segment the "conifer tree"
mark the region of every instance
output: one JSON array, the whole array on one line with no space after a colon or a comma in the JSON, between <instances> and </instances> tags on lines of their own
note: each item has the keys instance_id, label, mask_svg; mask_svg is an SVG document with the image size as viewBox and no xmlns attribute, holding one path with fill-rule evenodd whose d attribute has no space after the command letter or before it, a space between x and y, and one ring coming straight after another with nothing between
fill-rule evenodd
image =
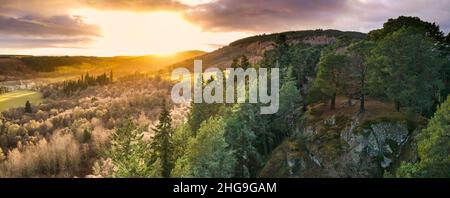
<instances>
[{"instance_id":1,"label":"conifer tree","mask_svg":"<svg viewBox=\"0 0 450 198\"><path fill-rule=\"evenodd\" d=\"M317 77L313 86L313 89L319 90L324 94L330 99L330 107L333 111L335 109L336 97L338 93L344 86L346 74L345 67L348 61L345 55L338 54L334 52L328 52L321 55L320 61L318 65L318 70Z\"/></svg>"},{"instance_id":2,"label":"conifer tree","mask_svg":"<svg viewBox=\"0 0 450 198\"><path fill-rule=\"evenodd\" d=\"M28 100L25 105L25 113L32 113L32 109L31 104Z\"/></svg>"},{"instance_id":3,"label":"conifer tree","mask_svg":"<svg viewBox=\"0 0 450 198\"><path fill-rule=\"evenodd\" d=\"M112 177L150 177L150 167L148 163L147 163L150 156L148 145L143 139L143 129L136 126L130 118L126 118L123 122L121 122L115 130L111 137L111 150L107 151L106 156L111 159L115 167L115 171L113 172Z\"/></svg>"},{"instance_id":4,"label":"conifer tree","mask_svg":"<svg viewBox=\"0 0 450 198\"><path fill-rule=\"evenodd\" d=\"M167 179L170 175L171 171L173 167L173 162L172 155L173 147L172 136L173 130L171 124L172 121L169 109L165 101L163 101L162 108L162 112L160 113L159 122L155 129L154 128L155 135L153 139L151 145L151 149L154 151L153 160L160 160L162 170L161 175Z\"/></svg>"}]
</instances>

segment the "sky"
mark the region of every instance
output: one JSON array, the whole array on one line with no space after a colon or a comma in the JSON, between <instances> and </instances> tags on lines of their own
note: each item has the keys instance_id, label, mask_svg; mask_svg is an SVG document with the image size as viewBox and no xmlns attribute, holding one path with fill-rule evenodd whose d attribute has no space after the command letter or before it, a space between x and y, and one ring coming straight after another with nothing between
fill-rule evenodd
<instances>
[{"instance_id":1,"label":"sky","mask_svg":"<svg viewBox=\"0 0 450 198\"><path fill-rule=\"evenodd\" d=\"M401 15L410 16L417 16L424 20L437 23L446 34L450 31L450 1L446 0L284 0L0 0L0 54L55 55L78 55L103 56L156 54L164 55L186 50L195 50L212 51L240 38L261 34L297 30L320 29L333 29L365 32L382 27L383 23L389 18L395 18Z\"/></svg>"}]
</instances>

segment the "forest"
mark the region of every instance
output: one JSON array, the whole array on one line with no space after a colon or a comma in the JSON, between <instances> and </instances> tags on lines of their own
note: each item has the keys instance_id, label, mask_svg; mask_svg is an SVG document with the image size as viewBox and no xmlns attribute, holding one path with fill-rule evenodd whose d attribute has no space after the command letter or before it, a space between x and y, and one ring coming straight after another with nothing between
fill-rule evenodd
<instances>
[{"instance_id":1,"label":"forest","mask_svg":"<svg viewBox=\"0 0 450 198\"><path fill-rule=\"evenodd\" d=\"M242 178L265 177L450 177L450 34L445 36L439 26L416 17L401 17L387 20L381 29L374 30L363 36L357 33L337 34L330 44L316 44L301 42L291 42L295 39L289 32L272 35L272 47L263 53L263 58L253 63L245 53L235 57L227 68L280 68L280 98L279 111L274 114L260 114L260 104L212 104L200 103L174 104L170 99L170 90L174 83L160 75L137 73L115 78L114 71L97 76L84 74L78 79L49 84L39 88L46 102L3 111L0 120L0 177L121 177ZM259 37L252 37L235 43L249 42ZM203 79L203 87L210 83L209 79ZM372 137L384 133L383 144L379 136ZM23 58L34 65L32 58Z\"/></svg>"}]
</instances>

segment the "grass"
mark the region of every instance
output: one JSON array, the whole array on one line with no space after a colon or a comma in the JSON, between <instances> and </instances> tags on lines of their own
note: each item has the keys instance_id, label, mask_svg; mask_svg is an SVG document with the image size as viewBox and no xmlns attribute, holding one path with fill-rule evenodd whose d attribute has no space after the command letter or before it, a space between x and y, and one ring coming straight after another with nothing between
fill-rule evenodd
<instances>
[{"instance_id":1,"label":"grass","mask_svg":"<svg viewBox=\"0 0 450 198\"><path fill-rule=\"evenodd\" d=\"M359 127L364 128L372 124L384 121L388 121L405 122L408 126L408 130L411 132L419 126L426 124L426 120L419 115L409 116L403 111L399 112L395 111L393 103L388 103L375 100L370 98L366 98L365 106L366 112L362 114L359 114L359 101L357 101L355 105L351 106L347 106L347 99L344 97L338 97L336 100L336 110L330 110L328 104L329 102L325 104L323 103L319 103L312 105L309 113L308 122L313 123L327 119L334 115L336 116L336 122L338 126L340 122L338 118L342 117L351 118L356 115L358 116L359 120ZM348 121L345 119L341 121Z\"/></svg>"},{"instance_id":2,"label":"grass","mask_svg":"<svg viewBox=\"0 0 450 198\"><path fill-rule=\"evenodd\" d=\"M10 108L24 107L27 100L34 105L36 105L43 101L42 100L42 94L38 92L34 91L24 90L17 90L19 91L15 91L8 93L0 95L0 112L6 110Z\"/></svg>"}]
</instances>

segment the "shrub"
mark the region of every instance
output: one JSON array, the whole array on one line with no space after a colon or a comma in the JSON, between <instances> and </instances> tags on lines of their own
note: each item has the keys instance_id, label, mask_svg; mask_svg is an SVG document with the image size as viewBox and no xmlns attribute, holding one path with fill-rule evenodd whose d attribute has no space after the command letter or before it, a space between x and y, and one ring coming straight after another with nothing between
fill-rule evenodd
<instances>
[{"instance_id":1,"label":"shrub","mask_svg":"<svg viewBox=\"0 0 450 198\"><path fill-rule=\"evenodd\" d=\"M49 141L43 139L36 143L12 149L8 154L6 160L0 164L0 177L42 177L40 176L49 177L71 177L78 174L81 161L83 155L80 151L80 144L75 140L71 134L55 133Z\"/></svg>"}]
</instances>

